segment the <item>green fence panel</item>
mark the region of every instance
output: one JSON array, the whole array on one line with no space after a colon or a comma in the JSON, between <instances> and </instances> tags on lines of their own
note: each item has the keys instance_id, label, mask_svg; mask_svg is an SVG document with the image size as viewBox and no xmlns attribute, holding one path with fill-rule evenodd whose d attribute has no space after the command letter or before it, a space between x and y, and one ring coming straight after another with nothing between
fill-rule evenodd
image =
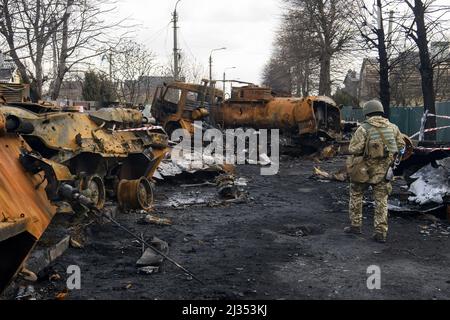
<instances>
[{"instance_id":1,"label":"green fence panel","mask_svg":"<svg viewBox=\"0 0 450 320\"><path fill-rule=\"evenodd\" d=\"M396 124L402 132L410 136L412 136L420 130L422 115L423 117L423 107L392 107L391 112L390 121ZM356 108L349 106L342 107L342 119L346 121L363 121L364 117L361 108ZM450 102L436 103L436 113L439 115L443 115L450 116ZM437 141L442 142L450 142L450 128L437 131ZM437 119L437 127L450 126L450 120L444 119Z\"/></svg>"},{"instance_id":2,"label":"green fence panel","mask_svg":"<svg viewBox=\"0 0 450 320\"><path fill-rule=\"evenodd\" d=\"M344 106L341 111L342 117L343 120L348 121L362 121L364 118L363 113L361 108L356 108L349 106Z\"/></svg>"}]
</instances>

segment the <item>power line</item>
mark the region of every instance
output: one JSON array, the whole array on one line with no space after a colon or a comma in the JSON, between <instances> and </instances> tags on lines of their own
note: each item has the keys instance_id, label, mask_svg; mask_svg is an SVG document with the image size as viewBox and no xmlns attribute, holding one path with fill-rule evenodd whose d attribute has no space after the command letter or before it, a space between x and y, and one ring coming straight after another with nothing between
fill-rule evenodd
<instances>
[{"instance_id":1,"label":"power line","mask_svg":"<svg viewBox=\"0 0 450 320\"><path fill-rule=\"evenodd\" d=\"M154 33L145 40L143 40L147 43L150 43L157 39L158 38L162 35L162 31L167 30L171 22L169 22L169 23Z\"/></svg>"},{"instance_id":2,"label":"power line","mask_svg":"<svg viewBox=\"0 0 450 320\"><path fill-rule=\"evenodd\" d=\"M182 40L184 44L194 61L198 61L197 57L194 54L187 42L183 36L183 35L180 31L180 37Z\"/></svg>"}]
</instances>

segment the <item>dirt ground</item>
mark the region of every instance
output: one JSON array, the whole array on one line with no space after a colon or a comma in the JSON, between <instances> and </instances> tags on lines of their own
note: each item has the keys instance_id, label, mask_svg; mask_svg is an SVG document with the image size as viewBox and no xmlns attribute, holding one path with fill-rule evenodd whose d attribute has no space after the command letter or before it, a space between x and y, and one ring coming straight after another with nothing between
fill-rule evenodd
<instances>
[{"instance_id":1,"label":"dirt ground","mask_svg":"<svg viewBox=\"0 0 450 320\"><path fill-rule=\"evenodd\" d=\"M82 274L81 290L70 291L66 299L317 299L450 299L450 241L447 230L448 222L441 220L437 229L429 228L433 222L408 215L391 215L389 239L387 245L372 242L372 208L365 207L364 233L361 237L342 234L347 222L348 183L318 181L310 178L315 164L312 160L283 157L280 172L277 176L260 176L258 166L238 166L239 176L248 179L247 191L251 200L245 203L215 207L191 206L183 210L163 207L158 209L160 216L173 219L173 226L138 225L134 214L117 216L122 223L137 233L144 233L146 238L157 237L170 243L170 256L197 275L205 284L199 284L165 260L160 273L149 275L138 274L135 264L141 253L141 247L114 225L93 225L88 229L86 246L81 249L71 248L50 267L62 276L62 280L54 282L44 280L33 284L41 299L52 298L65 286L66 268L70 265L80 265ZM189 197L204 197L215 191L215 187L181 188L168 184L158 185L156 202L162 202L178 197L181 192ZM372 265L381 267L381 290L367 290L367 268ZM322 169L332 172L344 166L344 157L320 163Z\"/></svg>"}]
</instances>

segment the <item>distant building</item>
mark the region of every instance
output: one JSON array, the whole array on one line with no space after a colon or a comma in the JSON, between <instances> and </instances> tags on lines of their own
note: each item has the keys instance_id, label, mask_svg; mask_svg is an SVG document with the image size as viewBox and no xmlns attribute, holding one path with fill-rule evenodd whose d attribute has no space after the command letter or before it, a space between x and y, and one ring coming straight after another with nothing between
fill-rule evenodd
<instances>
[{"instance_id":1,"label":"distant building","mask_svg":"<svg viewBox=\"0 0 450 320\"><path fill-rule=\"evenodd\" d=\"M450 56L450 42L432 42L431 45L430 53L433 60L439 62L437 63L448 61Z\"/></svg>"},{"instance_id":2,"label":"distant building","mask_svg":"<svg viewBox=\"0 0 450 320\"><path fill-rule=\"evenodd\" d=\"M393 105L400 106L420 106L423 102L422 91L421 76L419 71L420 57L418 52L402 52L392 61L393 67L390 74L391 92L391 101Z\"/></svg>"},{"instance_id":3,"label":"distant building","mask_svg":"<svg viewBox=\"0 0 450 320\"><path fill-rule=\"evenodd\" d=\"M119 91L119 95L121 99L125 102L135 105L143 104L141 105L151 104L157 87L161 86L165 83L173 82L174 78L166 76L142 76L137 80L128 80L124 81Z\"/></svg>"},{"instance_id":4,"label":"distant building","mask_svg":"<svg viewBox=\"0 0 450 320\"><path fill-rule=\"evenodd\" d=\"M17 67L11 58L10 58L5 54L1 52L0 53L0 82L5 83L17 83L17 84L21 82L20 76L18 72Z\"/></svg>"},{"instance_id":5,"label":"distant building","mask_svg":"<svg viewBox=\"0 0 450 320\"><path fill-rule=\"evenodd\" d=\"M352 70L349 70L344 80L344 85L345 87L341 90L346 93L352 97L358 97L359 93L359 86L360 80L359 76L357 72Z\"/></svg>"},{"instance_id":6,"label":"distant building","mask_svg":"<svg viewBox=\"0 0 450 320\"><path fill-rule=\"evenodd\" d=\"M379 70L379 63L377 58L365 58L362 65L360 75L359 90L358 95L358 99L361 105L368 101L380 96L379 95L379 77L380 79Z\"/></svg>"},{"instance_id":7,"label":"distant building","mask_svg":"<svg viewBox=\"0 0 450 320\"><path fill-rule=\"evenodd\" d=\"M423 106L423 101L422 86L420 70L420 59L419 52L408 52L401 53L390 61L391 67L390 75L391 97L391 105L398 106ZM352 96L357 96L360 105L374 98L379 97L379 62L377 58L365 58L362 65L359 80L355 78L353 72L349 71L344 81L345 87L343 90ZM430 53L434 62L434 76L436 97L436 101L450 101L450 42L433 42L430 47ZM358 91L356 95L354 87L358 82Z\"/></svg>"},{"instance_id":8,"label":"distant building","mask_svg":"<svg viewBox=\"0 0 450 320\"><path fill-rule=\"evenodd\" d=\"M83 99L83 82L80 80L72 80L68 81L63 81L61 85L61 88L59 94L59 98L62 99L76 101L82 101Z\"/></svg>"}]
</instances>

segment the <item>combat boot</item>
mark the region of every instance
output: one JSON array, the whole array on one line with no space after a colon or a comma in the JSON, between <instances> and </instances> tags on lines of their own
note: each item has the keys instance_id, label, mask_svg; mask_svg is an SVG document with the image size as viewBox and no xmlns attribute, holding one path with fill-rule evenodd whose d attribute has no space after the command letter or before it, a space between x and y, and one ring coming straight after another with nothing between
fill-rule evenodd
<instances>
[{"instance_id":1,"label":"combat boot","mask_svg":"<svg viewBox=\"0 0 450 320\"><path fill-rule=\"evenodd\" d=\"M373 239L374 241L380 243L384 243L382 244L386 243L386 235L385 235L381 233L378 232L373 235Z\"/></svg>"},{"instance_id":2,"label":"combat boot","mask_svg":"<svg viewBox=\"0 0 450 320\"><path fill-rule=\"evenodd\" d=\"M344 228L344 233L349 234L359 235L362 234L361 227L357 226L351 226Z\"/></svg>"}]
</instances>

